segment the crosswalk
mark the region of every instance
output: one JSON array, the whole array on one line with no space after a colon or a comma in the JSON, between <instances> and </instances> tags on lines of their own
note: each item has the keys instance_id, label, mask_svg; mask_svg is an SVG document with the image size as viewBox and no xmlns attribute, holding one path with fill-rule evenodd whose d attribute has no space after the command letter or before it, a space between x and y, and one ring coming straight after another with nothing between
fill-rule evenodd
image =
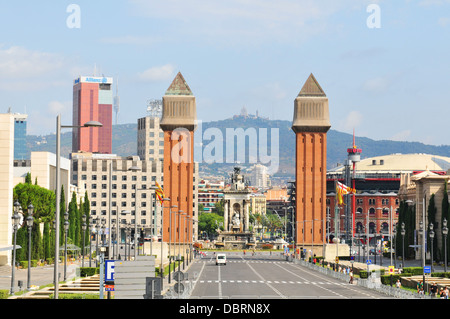
<instances>
[{"instance_id":1,"label":"crosswalk","mask_svg":"<svg viewBox=\"0 0 450 319\"><path fill-rule=\"evenodd\" d=\"M228 263L269 263L282 264L286 264L288 263L287 261L283 261L275 260L277 261L259 260L232 260L228 259L227 262ZM216 262L215 259L199 259L201 260L197 260L194 262L200 263L205 262L210 263L214 263Z\"/></svg>"},{"instance_id":2,"label":"crosswalk","mask_svg":"<svg viewBox=\"0 0 450 319\"><path fill-rule=\"evenodd\" d=\"M302 285L325 285L342 286L351 285L345 282L337 282L321 281L317 282L309 281L294 281L272 280L196 280L191 283L208 284L216 283L224 284L228 283L233 284L271 284L279 284Z\"/></svg>"}]
</instances>

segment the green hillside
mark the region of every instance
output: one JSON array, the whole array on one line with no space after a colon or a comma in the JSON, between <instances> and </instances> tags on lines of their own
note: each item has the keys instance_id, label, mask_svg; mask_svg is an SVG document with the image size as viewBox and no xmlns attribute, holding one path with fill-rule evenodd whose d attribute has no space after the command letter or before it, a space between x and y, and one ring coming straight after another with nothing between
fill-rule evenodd
<instances>
[{"instance_id":1,"label":"green hillside","mask_svg":"<svg viewBox=\"0 0 450 319\"><path fill-rule=\"evenodd\" d=\"M270 129L277 128L279 135L279 161L280 165L278 175L292 176L294 172L295 142L295 135L291 129L291 121L273 120L236 116L236 117L219 121L205 122L200 125L196 134L196 144L199 136L205 137L205 132L212 128L219 129L224 139L223 146L223 163L213 164L201 164L201 170L208 172L230 171L234 163L226 163L226 138L227 128L231 129L240 128L258 133L258 141L262 128L266 128L269 154L271 149ZM438 146L428 145L417 142L403 142L383 140L378 141L363 137L356 137L356 145L362 149L362 158L366 158L396 153L426 153L435 155L450 156L450 146L446 145ZM137 124L121 124L113 126L113 153L122 156L137 155ZM327 149L327 160L328 168L334 167L339 163L343 163L347 157L347 148L352 146L352 135L331 129L328 134ZM55 134L44 136L27 136L27 143L30 151L44 151L55 152ZM61 144L62 148L62 156L68 157L71 149L71 131L62 134ZM247 165L241 162L241 166L250 166L248 153L257 154L257 145L250 145L247 140L246 161ZM203 148L213 141L203 138ZM206 154L196 151L194 160L199 161L198 155ZM236 146L236 140L234 152L236 158L237 151ZM200 136L200 130L204 133Z\"/></svg>"}]
</instances>

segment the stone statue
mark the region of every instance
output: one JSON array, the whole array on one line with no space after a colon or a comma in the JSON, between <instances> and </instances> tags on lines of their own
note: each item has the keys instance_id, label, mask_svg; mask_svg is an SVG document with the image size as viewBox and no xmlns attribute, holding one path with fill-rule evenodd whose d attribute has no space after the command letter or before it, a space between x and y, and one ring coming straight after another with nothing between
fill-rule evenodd
<instances>
[{"instance_id":1,"label":"stone statue","mask_svg":"<svg viewBox=\"0 0 450 319\"><path fill-rule=\"evenodd\" d=\"M234 226L239 227L240 225L240 218L239 218L240 216L238 212L235 212L234 217L233 215L233 219L232 221Z\"/></svg>"}]
</instances>

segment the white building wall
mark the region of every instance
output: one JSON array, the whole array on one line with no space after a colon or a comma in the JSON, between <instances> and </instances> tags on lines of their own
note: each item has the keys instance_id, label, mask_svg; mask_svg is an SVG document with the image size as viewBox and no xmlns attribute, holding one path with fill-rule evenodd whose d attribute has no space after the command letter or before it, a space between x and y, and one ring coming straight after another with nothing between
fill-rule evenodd
<instances>
[{"instance_id":1,"label":"white building wall","mask_svg":"<svg viewBox=\"0 0 450 319\"><path fill-rule=\"evenodd\" d=\"M12 229L13 195L13 169L14 147L14 114L0 114L0 265L11 264L11 250Z\"/></svg>"}]
</instances>

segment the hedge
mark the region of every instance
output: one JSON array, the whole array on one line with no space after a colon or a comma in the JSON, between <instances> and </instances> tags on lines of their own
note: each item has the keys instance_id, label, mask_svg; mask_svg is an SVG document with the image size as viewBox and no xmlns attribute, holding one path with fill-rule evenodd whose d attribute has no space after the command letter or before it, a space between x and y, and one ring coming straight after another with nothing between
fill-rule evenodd
<instances>
[{"instance_id":1,"label":"hedge","mask_svg":"<svg viewBox=\"0 0 450 319\"><path fill-rule=\"evenodd\" d=\"M22 266L23 269L28 268L28 262L27 260L25 261L19 261L19 265ZM38 260L31 260L31 267L37 267Z\"/></svg>"},{"instance_id":2,"label":"hedge","mask_svg":"<svg viewBox=\"0 0 450 319\"><path fill-rule=\"evenodd\" d=\"M415 275L423 275L423 268L421 267L404 267L403 270L404 273L408 273L414 276Z\"/></svg>"},{"instance_id":3,"label":"hedge","mask_svg":"<svg viewBox=\"0 0 450 319\"><path fill-rule=\"evenodd\" d=\"M99 267L80 267L80 277L89 277L100 273Z\"/></svg>"},{"instance_id":4,"label":"hedge","mask_svg":"<svg viewBox=\"0 0 450 319\"><path fill-rule=\"evenodd\" d=\"M0 299L7 299L9 296L9 292L11 291L7 290L0 290Z\"/></svg>"},{"instance_id":5,"label":"hedge","mask_svg":"<svg viewBox=\"0 0 450 319\"><path fill-rule=\"evenodd\" d=\"M99 294L89 294L75 293L73 294L59 294L58 298L61 299L99 299ZM50 297L50 299L54 299L54 295L52 294Z\"/></svg>"}]
</instances>

